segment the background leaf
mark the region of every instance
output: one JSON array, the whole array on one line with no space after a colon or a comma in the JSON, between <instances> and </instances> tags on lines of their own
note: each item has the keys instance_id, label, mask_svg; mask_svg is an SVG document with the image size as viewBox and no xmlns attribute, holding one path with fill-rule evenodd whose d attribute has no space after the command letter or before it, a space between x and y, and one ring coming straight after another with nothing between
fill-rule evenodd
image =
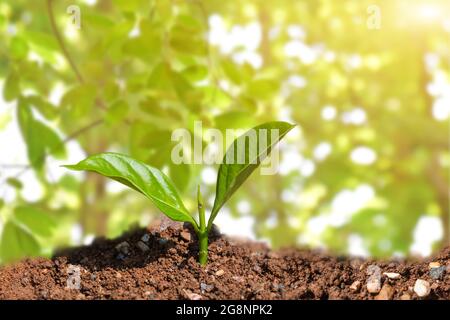
<instances>
[{"instance_id":1,"label":"background leaf","mask_svg":"<svg viewBox=\"0 0 450 320\"><path fill-rule=\"evenodd\" d=\"M37 208L29 206L20 206L14 209L14 219L29 228L32 233L44 237L50 237L53 233L56 226L56 221L49 215L45 212Z\"/></svg>"},{"instance_id":2,"label":"background leaf","mask_svg":"<svg viewBox=\"0 0 450 320\"><path fill-rule=\"evenodd\" d=\"M64 158L66 155L66 150L61 138L59 136L55 131L42 122L36 120L28 103L25 99L21 99L18 108L18 120L22 135L26 143L28 156L31 166L36 169L41 169L47 155L52 155L58 158Z\"/></svg>"},{"instance_id":3,"label":"background leaf","mask_svg":"<svg viewBox=\"0 0 450 320\"><path fill-rule=\"evenodd\" d=\"M4 263L16 261L24 257L33 256L38 255L40 251L40 247L33 235L19 225L14 222L10 220L5 224L2 232L0 246L0 250L1 258Z\"/></svg>"}]
</instances>

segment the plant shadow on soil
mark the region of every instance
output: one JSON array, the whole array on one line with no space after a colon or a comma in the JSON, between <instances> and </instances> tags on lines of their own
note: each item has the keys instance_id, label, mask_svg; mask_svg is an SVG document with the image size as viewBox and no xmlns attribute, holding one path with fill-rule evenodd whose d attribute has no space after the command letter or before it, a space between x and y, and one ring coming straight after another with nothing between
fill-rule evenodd
<instances>
[{"instance_id":1,"label":"plant shadow on soil","mask_svg":"<svg viewBox=\"0 0 450 320\"><path fill-rule=\"evenodd\" d=\"M191 225L185 223L182 230L179 224L163 219L145 229L135 226L117 238L113 239L107 239L103 237L96 237L91 245L73 248L66 248L57 250L54 255L54 258L61 257L65 257L68 263L81 266L91 271L97 271L108 268L112 268L118 270L124 270L134 268L140 268L171 255L175 254L177 243L182 242L186 243L187 247L183 253L184 259L179 265L180 269L186 267L189 260L198 258L198 239ZM222 236L215 225L209 236L209 244L212 244ZM179 231L178 237L173 238L173 230ZM110 249L114 246L114 250Z\"/></svg>"}]
</instances>

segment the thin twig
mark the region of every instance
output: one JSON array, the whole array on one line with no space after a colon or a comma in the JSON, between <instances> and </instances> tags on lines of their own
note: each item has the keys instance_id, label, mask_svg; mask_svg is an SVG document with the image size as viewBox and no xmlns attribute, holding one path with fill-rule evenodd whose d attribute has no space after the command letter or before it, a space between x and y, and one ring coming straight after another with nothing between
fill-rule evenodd
<instances>
[{"instance_id":1,"label":"thin twig","mask_svg":"<svg viewBox=\"0 0 450 320\"><path fill-rule=\"evenodd\" d=\"M50 20L51 26L52 31L65 57L69 63L77 78L80 83L84 83L84 81L83 77L77 67L69 52L59 31L58 30L55 19L52 6L53 0L47 0L47 8Z\"/></svg>"},{"instance_id":2,"label":"thin twig","mask_svg":"<svg viewBox=\"0 0 450 320\"><path fill-rule=\"evenodd\" d=\"M202 17L203 23L207 31L208 36L206 40L206 55L208 68L210 71L209 75L216 90L219 90L234 102L238 102L237 101L236 97L226 90L220 85L220 80L216 72L217 69L214 62L213 58L213 54L209 40L209 34L208 15L207 11L202 1L193 1L194 4L197 5L200 10ZM215 95L211 98L215 100Z\"/></svg>"},{"instance_id":3,"label":"thin twig","mask_svg":"<svg viewBox=\"0 0 450 320\"><path fill-rule=\"evenodd\" d=\"M27 167L30 165L28 164L0 164L0 168L7 169L15 169Z\"/></svg>"},{"instance_id":4,"label":"thin twig","mask_svg":"<svg viewBox=\"0 0 450 320\"><path fill-rule=\"evenodd\" d=\"M47 157L47 155L52 153L56 151L65 145L69 141L74 139L84 133L95 127L96 127L104 122L103 118L97 120L92 122L85 126L80 129L77 130L72 133L59 143L50 149L49 152L42 154L38 159L34 160L29 164L23 167L24 168L13 177L16 179L18 178L33 166L33 165L42 161ZM2 184L6 182L6 180L1 183Z\"/></svg>"}]
</instances>

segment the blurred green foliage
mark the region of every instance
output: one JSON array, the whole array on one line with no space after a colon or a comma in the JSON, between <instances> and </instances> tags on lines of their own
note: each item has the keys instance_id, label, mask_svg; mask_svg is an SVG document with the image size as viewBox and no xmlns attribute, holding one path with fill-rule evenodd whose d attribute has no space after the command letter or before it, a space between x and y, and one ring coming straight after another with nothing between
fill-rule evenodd
<instances>
[{"instance_id":1,"label":"blurred green foliage","mask_svg":"<svg viewBox=\"0 0 450 320\"><path fill-rule=\"evenodd\" d=\"M254 175L228 207L235 216L241 215L237 207L242 199L250 202L257 236L270 239L275 247L305 242L315 245L321 244L340 252L346 252L349 234L360 234L371 255L386 256L395 252L408 253L418 219L424 214L441 217L448 242L448 183L449 179L448 122L433 118L433 105L438 97L427 89L437 79L449 83L449 21L435 17L421 17L418 8L424 4L438 6L441 17L450 16L449 5L446 1L356 1L294 0L264 1L143 0L47 1L6 0L0 3L0 77L3 81L3 100L15 103L16 116L0 116L0 130L16 118L26 147L29 163L18 173L11 174L6 166L1 168L0 182L17 191L15 200L0 204L2 227L0 255L3 262L31 255L48 254L57 246L69 244L71 225L79 222L84 234L116 236L135 222L158 214L155 208L148 208L146 200L126 191L108 193L105 179L89 174L79 180L67 173L56 181L49 176L48 159L66 159L68 142L76 141L87 154L109 151L123 152L159 168L165 168L187 199L191 198L202 174L198 165L173 165L170 160L172 131L180 127L192 130L194 121L201 120L205 128L246 128L271 120L289 120L300 125L300 131L284 146L302 158L285 158L296 168L281 175L265 177ZM329 215L336 195L345 190L355 190L362 185L371 185L375 194L373 199L342 223L327 226L317 238L306 238L310 218ZM42 198L32 203L23 197L21 175L31 169L45 189ZM246 32L248 26L257 26L247 42L232 46L223 33L207 32L221 21L227 31L238 37ZM376 160L367 166L351 161L352 151L362 145L376 152ZM381 10L381 29L371 29L365 24L370 15L366 8L375 3ZM76 28L67 8L74 4L80 7L80 29ZM331 148L326 159L318 159L314 152L320 144ZM345 120L355 109L366 118L354 123ZM64 90L61 99L52 99L57 88ZM427 67L427 55L437 61L433 68ZM299 170L305 159L314 170ZM293 192L294 200L286 200L285 191ZM385 220L381 226L373 221L380 215ZM275 225L264 223L275 215ZM187 201L188 207L194 212L195 204ZM379 246L387 239L390 246Z\"/></svg>"}]
</instances>

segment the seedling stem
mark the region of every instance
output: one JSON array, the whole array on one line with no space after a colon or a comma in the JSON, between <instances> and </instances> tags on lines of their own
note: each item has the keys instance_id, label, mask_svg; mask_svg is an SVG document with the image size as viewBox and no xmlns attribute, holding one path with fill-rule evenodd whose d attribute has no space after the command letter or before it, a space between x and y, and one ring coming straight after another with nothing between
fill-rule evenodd
<instances>
[{"instance_id":1,"label":"seedling stem","mask_svg":"<svg viewBox=\"0 0 450 320\"><path fill-rule=\"evenodd\" d=\"M198 207L200 227L197 233L199 240L199 262L203 267L207 263L208 251L208 231L206 227L205 211L204 206L203 200L200 189L200 186L198 186L198 191L197 195L198 203Z\"/></svg>"}]
</instances>

